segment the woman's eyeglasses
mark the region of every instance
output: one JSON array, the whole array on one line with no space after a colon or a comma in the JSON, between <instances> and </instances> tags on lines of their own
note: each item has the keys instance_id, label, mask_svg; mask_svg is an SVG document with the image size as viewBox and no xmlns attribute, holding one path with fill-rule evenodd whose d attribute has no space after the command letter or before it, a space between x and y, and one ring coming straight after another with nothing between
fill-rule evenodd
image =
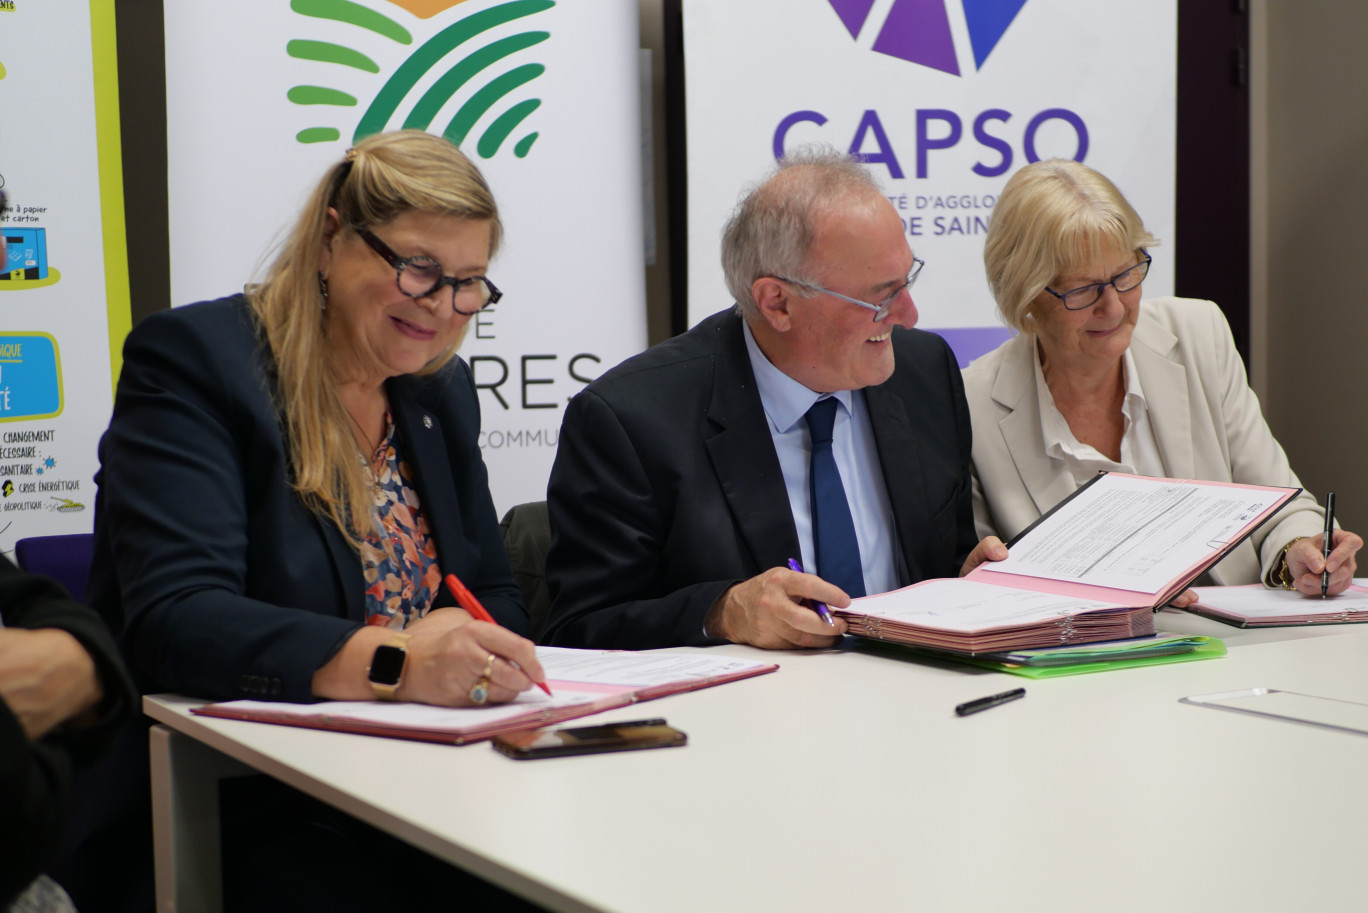
<instances>
[{"instance_id":1,"label":"woman's eyeglasses","mask_svg":"<svg viewBox=\"0 0 1368 913\"><path fill-rule=\"evenodd\" d=\"M1139 250L1144 259L1134 266L1118 274L1105 282L1086 285L1061 293L1047 287L1045 291L1061 300L1065 308L1071 310L1081 310L1096 304L1108 286L1114 287L1118 293L1124 293L1136 289L1146 277L1152 259L1143 248Z\"/></svg>"},{"instance_id":2,"label":"woman's eyeglasses","mask_svg":"<svg viewBox=\"0 0 1368 913\"><path fill-rule=\"evenodd\" d=\"M396 285L403 294L415 299L433 295L444 286L452 286L452 307L459 314L470 316L499 301L503 293L484 275L461 278L445 275L440 263L427 256L401 257L367 228L355 227L357 235L396 271Z\"/></svg>"}]
</instances>

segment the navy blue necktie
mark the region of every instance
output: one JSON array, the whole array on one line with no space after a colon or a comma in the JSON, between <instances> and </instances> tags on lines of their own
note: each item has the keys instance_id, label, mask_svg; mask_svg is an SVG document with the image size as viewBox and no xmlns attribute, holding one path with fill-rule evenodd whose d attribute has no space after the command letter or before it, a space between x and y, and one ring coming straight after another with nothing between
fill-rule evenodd
<instances>
[{"instance_id":1,"label":"navy blue necktie","mask_svg":"<svg viewBox=\"0 0 1368 913\"><path fill-rule=\"evenodd\" d=\"M813 536L817 563L816 572L821 578L839 587L853 598L866 595L858 542L850 509L832 449L833 428L838 402L835 398L826 398L814 403L805 416L811 439L810 482Z\"/></svg>"}]
</instances>

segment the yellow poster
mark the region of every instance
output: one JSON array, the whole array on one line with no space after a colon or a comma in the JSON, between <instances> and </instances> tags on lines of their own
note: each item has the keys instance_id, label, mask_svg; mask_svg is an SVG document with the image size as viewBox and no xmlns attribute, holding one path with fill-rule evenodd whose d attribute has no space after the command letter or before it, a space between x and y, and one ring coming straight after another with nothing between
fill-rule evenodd
<instances>
[{"instance_id":1,"label":"yellow poster","mask_svg":"<svg viewBox=\"0 0 1368 913\"><path fill-rule=\"evenodd\" d=\"M0 550L11 553L15 540L30 536L91 531L98 439L108 422L118 353L130 319L122 188L113 0L90 0L89 5L47 0L3 0L0 4L0 188L7 202L0 223L6 255L0 271Z\"/></svg>"}]
</instances>

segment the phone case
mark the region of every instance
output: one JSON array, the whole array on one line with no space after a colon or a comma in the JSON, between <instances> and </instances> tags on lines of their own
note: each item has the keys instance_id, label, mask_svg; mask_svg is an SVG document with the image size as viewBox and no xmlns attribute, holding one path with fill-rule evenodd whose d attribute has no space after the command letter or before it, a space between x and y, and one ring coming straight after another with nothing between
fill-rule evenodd
<instances>
[{"instance_id":1,"label":"phone case","mask_svg":"<svg viewBox=\"0 0 1368 913\"><path fill-rule=\"evenodd\" d=\"M509 757L520 760L681 746L687 743L687 734L667 725L662 718L605 725L519 732L496 737L491 741L494 749Z\"/></svg>"}]
</instances>

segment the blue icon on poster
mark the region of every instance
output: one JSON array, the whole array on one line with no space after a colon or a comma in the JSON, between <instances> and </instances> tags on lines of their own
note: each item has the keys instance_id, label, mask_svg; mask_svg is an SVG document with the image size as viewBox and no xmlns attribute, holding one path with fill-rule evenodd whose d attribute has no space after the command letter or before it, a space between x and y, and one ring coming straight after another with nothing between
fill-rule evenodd
<instances>
[{"instance_id":1,"label":"blue icon on poster","mask_svg":"<svg viewBox=\"0 0 1368 913\"><path fill-rule=\"evenodd\" d=\"M0 227L5 245L5 253L0 268L0 290L37 288L54 284L60 279L59 270L49 267L46 229L42 227L20 227L11 223Z\"/></svg>"},{"instance_id":2,"label":"blue icon on poster","mask_svg":"<svg viewBox=\"0 0 1368 913\"><path fill-rule=\"evenodd\" d=\"M55 338L45 333L11 333L0 335L0 421L26 420L52 417L62 413L63 407L60 360Z\"/></svg>"}]
</instances>

